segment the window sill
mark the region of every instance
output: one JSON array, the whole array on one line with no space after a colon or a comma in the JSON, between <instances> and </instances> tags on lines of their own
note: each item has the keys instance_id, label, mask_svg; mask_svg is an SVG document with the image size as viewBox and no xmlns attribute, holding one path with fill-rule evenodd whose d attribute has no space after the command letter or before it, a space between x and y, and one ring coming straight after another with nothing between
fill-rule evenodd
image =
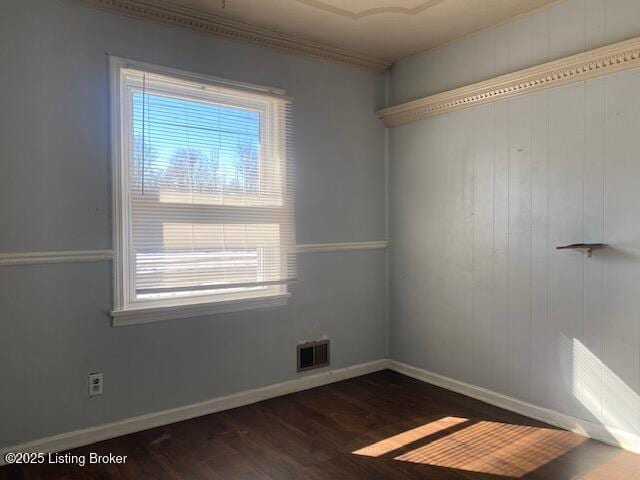
<instances>
[{"instance_id":1,"label":"window sill","mask_svg":"<svg viewBox=\"0 0 640 480\"><path fill-rule=\"evenodd\" d=\"M113 327L141 324L176 319L205 316L215 314L282 306L286 305L291 293L282 294L251 298L236 299L205 303L184 305L153 307L140 307L111 311Z\"/></svg>"}]
</instances>

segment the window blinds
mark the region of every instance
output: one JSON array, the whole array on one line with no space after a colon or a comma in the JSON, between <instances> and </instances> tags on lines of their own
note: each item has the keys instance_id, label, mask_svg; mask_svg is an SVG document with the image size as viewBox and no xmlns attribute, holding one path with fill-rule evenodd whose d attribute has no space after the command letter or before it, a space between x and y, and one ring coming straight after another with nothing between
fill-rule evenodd
<instances>
[{"instance_id":1,"label":"window blinds","mask_svg":"<svg viewBox=\"0 0 640 480\"><path fill-rule=\"evenodd\" d=\"M295 244L292 200L292 173L290 145L290 102L285 98L251 90L197 82L130 68L121 69L123 153L128 171L125 189L128 199L128 266L129 294L131 302L182 297L254 292L257 296L274 290L270 287L287 283L295 277Z\"/></svg>"}]
</instances>

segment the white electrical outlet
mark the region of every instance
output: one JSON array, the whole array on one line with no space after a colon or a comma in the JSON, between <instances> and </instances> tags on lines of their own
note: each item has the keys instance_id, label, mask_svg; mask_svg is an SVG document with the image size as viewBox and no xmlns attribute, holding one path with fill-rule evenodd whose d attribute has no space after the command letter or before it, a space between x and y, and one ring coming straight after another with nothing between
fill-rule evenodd
<instances>
[{"instance_id":1,"label":"white electrical outlet","mask_svg":"<svg viewBox=\"0 0 640 480\"><path fill-rule=\"evenodd\" d=\"M100 395L103 393L103 373L89 373L89 380L88 389L89 397Z\"/></svg>"}]
</instances>

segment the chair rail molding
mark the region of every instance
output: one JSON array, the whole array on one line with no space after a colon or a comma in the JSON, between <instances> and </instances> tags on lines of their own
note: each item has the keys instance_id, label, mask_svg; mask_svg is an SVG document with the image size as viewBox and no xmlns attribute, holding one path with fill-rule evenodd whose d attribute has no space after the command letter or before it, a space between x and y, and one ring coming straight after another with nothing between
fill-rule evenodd
<instances>
[{"instance_id":1,"label":"chair rail molding","mask_svg":"<svg viewBox=\"0 0 640 480\"><path fill-rule=\"evenodd\" d=\"M75 251L54 251L32 252L8 253L0 253L0 266L30 265L45 264L68 263L110 261L113 259L113 250L77 250Z\"/></svg>"},{"instance_id":2,"label":"chair rail molding","mask_svg":"<svg viewBox=\"0 0 640 480\"><path fill-rule=\"evenodd\" d=\"M112 261L114 257L113 249L99 250L52 251L32 252L0 253L0 266L35 265L46 264L90 262ZM383 249L387 248L387 241L383 240L379 241L345 242L305 244L300 244L295 247L296 253L307 253L349 251L370 250Z\"/></svg>"},{"instance_id":3,"label":"chair rail molding","mask_svg":"<svg viewBox=\"0 0 640 480\"><path fill-rule=\"evenodd\" d=\"M296 253L306 253L329 252L344 251L367 250L386 249L388 243L385 239L380 241L347 242L327 243L305 244L298 244L296 247Z\"/></svg>"},{"instance_id":4,"label":"chair rail molding","mask_svg":"<svg viewBox=\"0 0 640 480\"><path fill-rule=\"evenodd\" d=\"M491 102L505 99L567 84L581 81L629 69L640 67L640 37L635 37L627 40L559 59L476 83L379 110L377 114L387 127L393 127L412 122L428 117Z\"/></svg>"},{"instance_id":5,"label":"chair rail molding","mask_svg":"<svg viewBox=\"0 0 640 480\"><path fill-rule=\"evenodd\" d=\"M335 47L292 35L286 34L217 15L199 9L178 5L161 0L67 0L68 2L81 4L115 13L179 26L259 46L271 48L289 53L312 57L330 62L366 68L378 71L385 71L392 63L386 60Z\"/></svg>"}]
</instances>

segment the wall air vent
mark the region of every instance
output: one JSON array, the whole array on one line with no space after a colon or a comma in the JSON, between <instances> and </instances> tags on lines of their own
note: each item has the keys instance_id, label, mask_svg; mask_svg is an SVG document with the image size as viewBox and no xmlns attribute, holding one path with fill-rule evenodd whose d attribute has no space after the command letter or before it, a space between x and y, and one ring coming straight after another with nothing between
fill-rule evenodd
<instances>
[{"instance_id":1,"label":"wall air vent","mask_svg":"<svg viewBox=\"0 0 640 480\"><path fill-rule=\"evenodd\" d=\"M325 340L308 342L298 345L297 350L297 371L299 372L322 367L327 366L330 364L329 346L330 340Z\"/></svg>"}]
</instances>

